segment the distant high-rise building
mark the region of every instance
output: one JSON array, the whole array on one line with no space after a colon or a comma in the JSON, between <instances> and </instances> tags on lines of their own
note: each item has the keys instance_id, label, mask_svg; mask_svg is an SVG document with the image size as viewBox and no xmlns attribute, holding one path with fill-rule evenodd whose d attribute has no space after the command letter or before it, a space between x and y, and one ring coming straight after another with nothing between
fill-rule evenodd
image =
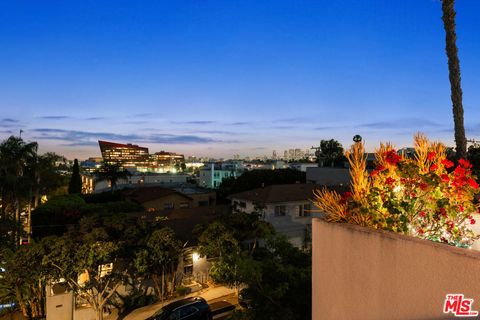
<instances>
[{"instance_id":1,"label":"distant high-rise building","mask_svg":"<svg viewBox=\"0 0 480 320\"><path fill-rule=\"evenodd\" d=\"M273 150L272 154L272 158L273 160L277 160L277 154L276 150Z\"/></svg>"}]
</instances>

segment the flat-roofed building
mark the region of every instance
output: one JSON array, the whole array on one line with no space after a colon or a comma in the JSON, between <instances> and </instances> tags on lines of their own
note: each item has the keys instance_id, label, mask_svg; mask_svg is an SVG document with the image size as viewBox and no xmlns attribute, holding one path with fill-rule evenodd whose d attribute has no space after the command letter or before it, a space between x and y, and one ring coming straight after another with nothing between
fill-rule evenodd
<instances>
[{"instance_id":1,"label":"flat-roofed building","mask_svg":"<svg viewBox=\"0 0 480 320\"><path fill-rule=\"evenodd\" d=\"M154 172L164 173L165 172L174 172L182 170L185 165L185 160L184 155L171 152L160 151L150 155L149 158L149 169Z\"/></svg>"}]
</instances>

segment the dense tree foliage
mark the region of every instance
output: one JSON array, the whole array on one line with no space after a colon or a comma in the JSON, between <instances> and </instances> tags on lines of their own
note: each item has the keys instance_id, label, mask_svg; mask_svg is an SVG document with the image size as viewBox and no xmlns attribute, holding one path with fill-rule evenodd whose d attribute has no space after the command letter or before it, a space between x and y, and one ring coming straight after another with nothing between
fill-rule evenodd
<instances>
[{"instance_id":1,"label":"dense tree foliage","mask_svg":"<svg viewBox=\"0 0 480 320\"><path fill-rule=\"evenodd\" d=\"M32 212L32 221L33 237L40 238L50 235L61 235L66 232L68 227L77 224L82 217L94 214L102 214L143 211L145 209L140 205L130 201L117 201L93 203L87 203L82 196L77 194L54 197L46 203L41 205ZM87 199L95 199L88 196Z\"/></svg>"},{"instance_id":2,"label":"dense tree foliage","mask_svg":"<svg viewBox=\"0 0 480 320\"><path fill-rule=\"evenodd\" d=\"M240 286L245 287L244 294L247 298L252 300L252 308L248 309L236 314L234 318L243 319L310 319L311 297L311 260L309 255L294 247L283 237L274 233L273 228L265 222L261 221L258 214L252 215L236 212L222 221L217 221L205 227L199 236L200 252L208 257L216 257L210 275L215 281L231 286ZM259 239L262 245L256 245Z\"/></svg>"},{"instance_id":3,"label":"dense tree foliage","mask_svg":"<svg viewBox=\"0 0 480 320\"><path fill-rule=\"evenodd\" d=\"M176 281L175 277L178 264L178 258L181 253L181 243L176 239L174 231L169 228L156 229L146 237L145 245L136 252L134 266L138 276L151 278L153 281L157 297L163 300L167 293L172 293L175 286ZM170 290L165 290L167 286Z\"/></svg>"},{"instance_id":4,"label":"dense tree foliage","mask_svg":"<svg viewBox=\"0 0 480 320\"><path fill-rule=\"evenodd\" d=\"M279 184L302 183L306 183L306 173L301 171L290 169L278 169L276 170L257 170L247 171L237 178L228 178L223 180L218 189L217 194L220 199L232 194L245 191L264 186Z\"/></svg>"},{"instance_id":5,"label":"dense tree foliage","mask_svg":"<svg viewBox=\"0 0 480 320\"><path fill-rule=\"evenodd\" d=\"M42 264L42 260L45 254L45 247L41 244L34 243L28 246L22 246L13 250L7 249L3 249L2 259L0 259L0 268L5 271L1 273L0 280L0 304L14 302L21 311L25 318L39 318L45 316L45 286L48 270Z\"/></svg>"},{"instance_id":6,"label":"dense tree foliage","mask_svg":"<svg viewBox=\"0 0 480 320\"><path fill-rule=\"evenodd\" d=\"M342 145L336 140L332 139L328 140L320 140L320 149L316 152L317 160L321 166L332 166L330 167L338 166L342 166L344 161L346 161L344 154L344 150Z\"/></svg>"}]
</instances>

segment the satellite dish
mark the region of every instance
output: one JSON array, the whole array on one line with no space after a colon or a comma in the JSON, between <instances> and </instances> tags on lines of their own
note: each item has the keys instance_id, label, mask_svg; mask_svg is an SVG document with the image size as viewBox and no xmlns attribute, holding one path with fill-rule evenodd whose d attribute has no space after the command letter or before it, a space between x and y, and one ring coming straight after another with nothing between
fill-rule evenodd
<instances>
[{"instance_id":1,"label":"satellite dish","mask_svg":"<svg viewBox=\"0 0 480 320\"><path fill-rule=\"evenodd\" d=\"M353 137L353 141L356 143L360 142L362 141L362 137L360 135L356 135Z\"/></svg>"}]
</instances>

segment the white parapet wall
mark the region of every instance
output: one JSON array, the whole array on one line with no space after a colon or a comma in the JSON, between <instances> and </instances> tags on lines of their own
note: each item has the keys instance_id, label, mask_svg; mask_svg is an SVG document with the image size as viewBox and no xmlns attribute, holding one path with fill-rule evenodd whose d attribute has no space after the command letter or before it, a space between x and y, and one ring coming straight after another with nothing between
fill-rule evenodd
<instances>
[{"instance_id":1,"label":"white parapet wall","mask_svg":"<svg viewBox=\"0 0 480 320\"><path fill-rule=\"evenodd\" d=\"M473 310L480 311L480 252L476 250L458 248L447 245L388 232L348 224L328 223L315 218L312 227L312 263L312 319L319 320L340 319L344 320L353 319L405 319L414 320L453 319L455 315L443 313L446 294L462 294L467 298L474 299Z\"/></svg>"}]
</instances>

